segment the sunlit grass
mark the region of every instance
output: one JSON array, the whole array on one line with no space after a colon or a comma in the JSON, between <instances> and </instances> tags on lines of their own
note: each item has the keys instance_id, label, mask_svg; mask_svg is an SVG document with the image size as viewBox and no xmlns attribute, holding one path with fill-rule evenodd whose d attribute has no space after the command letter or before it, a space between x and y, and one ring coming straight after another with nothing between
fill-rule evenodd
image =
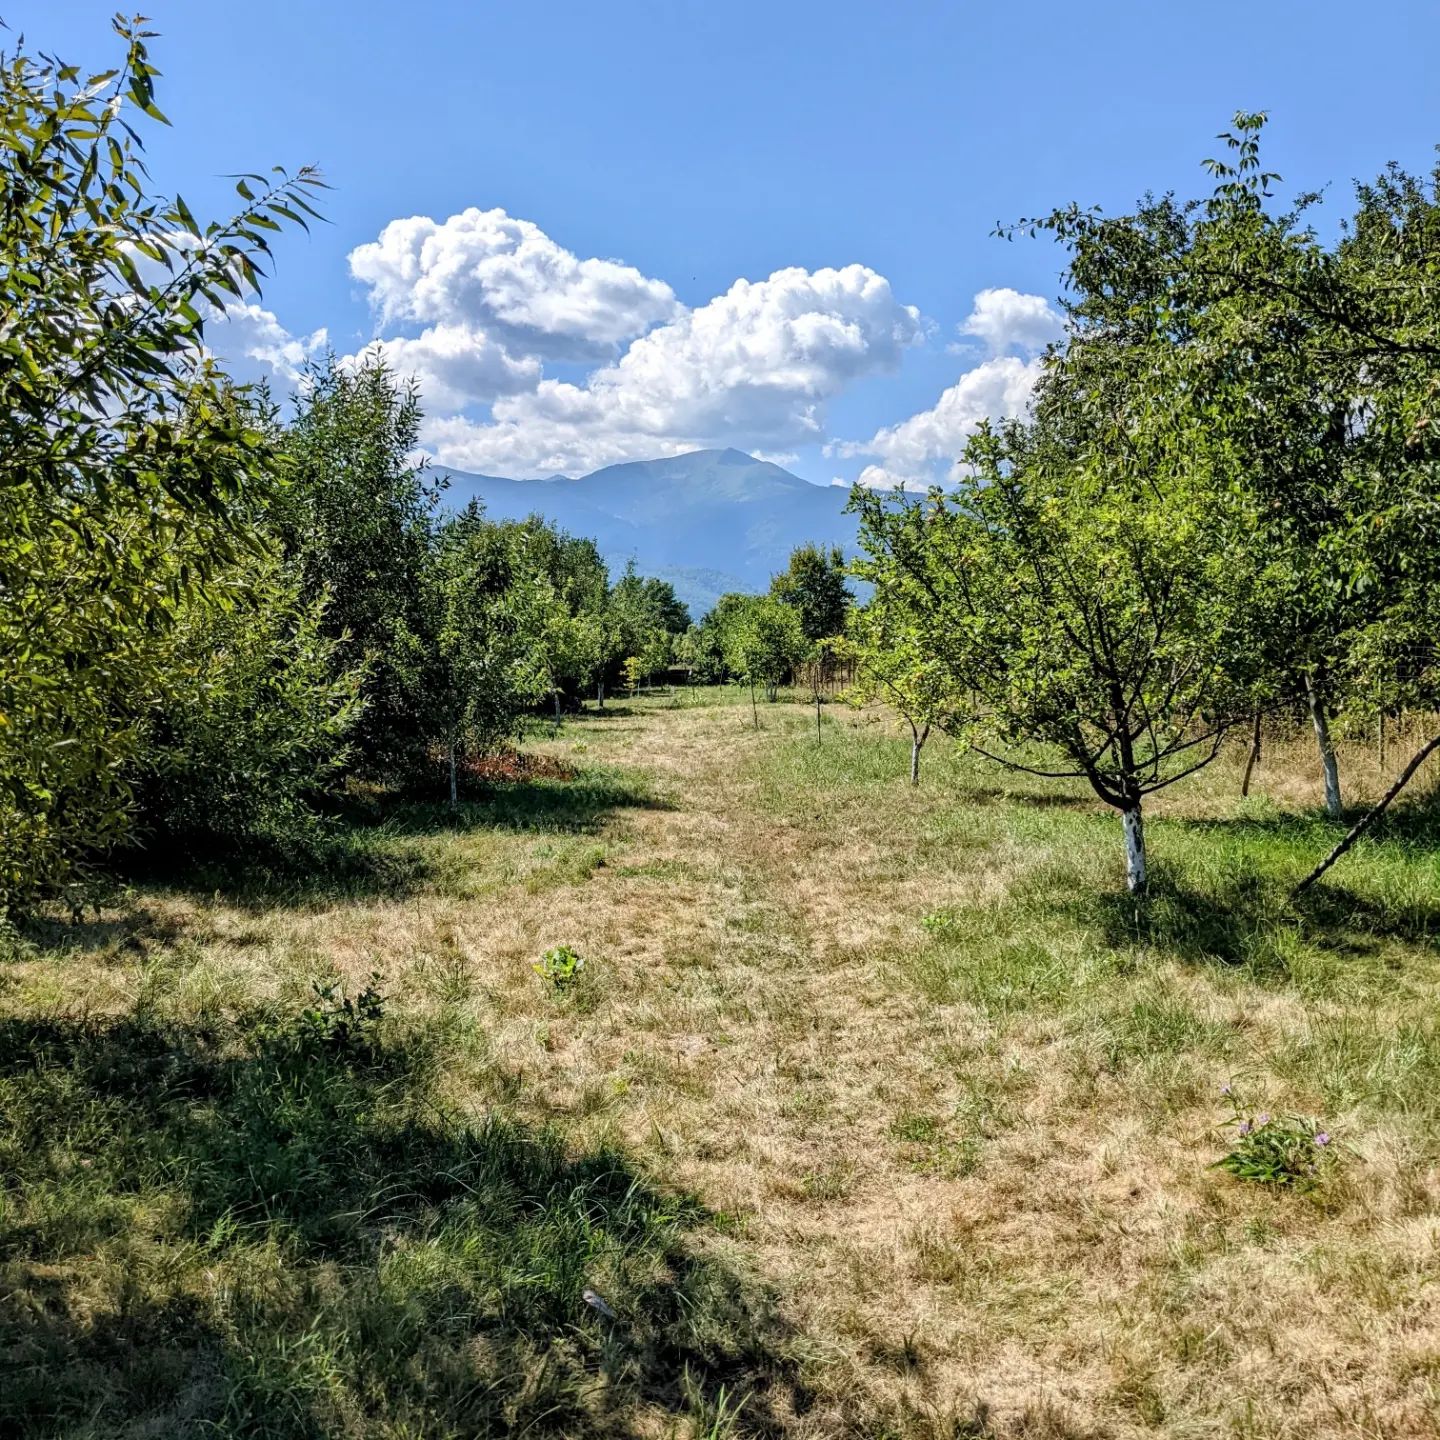
<instances>
[{"instance_id":1,"label":"sunlit grass","mask_svg":"<svg viewBox=\"0 0 1440 1440\"><path fill-rule=\"evenodd\" d=\"M1082 787L1005 773L937 737L911 790L908 737L880 712L824 706L820 734L799 696L757 709L736 689L626 698L530 740L577 774L474 791L456 812L429 802L359 814L313 857L213 857L141 879L99 917L37 924L0 969L0 1428L31 1434L838 1436L1424 1436L1437 1426L1440 1103L1440 850L1429 804L1413 802L1296 906L1288 891L1335 840L1304 739L1272 741L1253 797L1240 802L1235 756L1165 795L1148 822L1154 892L1143 905L1124 895L1118 821ZM1275 1194L1213 1168L1235 1141L1221 1087L1233 1082L1261 1109L1320 1120L1344 1148L1313 1193ZM586 959L575 985L548 983L535 963L560 946ZM374 971L384 1014L334 1034ZM1348 751L1347 777L1361 797L1383 781L1366 751Z\"/></svg>"}]
</instances>

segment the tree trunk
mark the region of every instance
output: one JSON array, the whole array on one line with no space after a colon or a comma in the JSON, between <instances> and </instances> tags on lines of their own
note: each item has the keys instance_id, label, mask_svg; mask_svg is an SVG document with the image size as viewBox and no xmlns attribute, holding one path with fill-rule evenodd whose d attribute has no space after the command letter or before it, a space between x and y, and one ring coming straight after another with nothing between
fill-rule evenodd
<instances>
[{"instance_id":1,"label":"tree trunk","mask_svg":"<svg viewBox=\"0 0 1440 1440\"><path fill-rule=\"evenodd\" d=\"M597 702L598 708L603 710L604 706L604 684L603 677L597 681Z\"/></svg>"},{"instance_id":2,"label":"tree trunk","mask_svg":"<svg viewBox=\"0 0 1440 1440\"><path fill-rule=\"evenodd\" d=\"M1340 818L1343 812L1338 766L1323 699L1312 675L1306 675L1306 688L1312 722L1324 771L1326 811L1333 818Z\"/></svg>"},{"instance_id":3,"label":"tree trunk","mask_svg":"<svg viewBox=\"0 0 1440 1440\"><path fill-rule=\"evenodd\" d=\"M815 707L817 734L817 745L821 743L821 696L817 690L814 697L815 703Z\"/></svg>"},{"instance_id":4,"label":"tree trunk","mask_svg":"<svg viewBox=\"0 0 1440 1440\"><path fill-rule=\"evenodd\" d=\"M920 754L921 750L927 739L931 727L927 722L922 729L917 729L913 721L909 723L912 731L912 749L910 771L910 785L917 789L919 785Z\"/></svg>"},{"instance_id":5,"label":"tree trunk","mask_svg":"<svg viewBox=\"0 0 1440 1440\"><path fill-rule=\"evenodd\" d=\"M1430 754L1440 746L1440 734L1429 740L1416 754L1378 804L1360 819L1317 867L1292 891L1291 898L1297 898L1311 887L1324 873L1336 863L1381 816Z\"/></svg>"},{"instance_id":6,"label":"tree trunk","mask_svg":"<svg viewBox=\"0 0 1440 1440\"><path fill-rule=\"evenodd\" d=\"M758 706L756 694L756 687L753 679L751 683L752 705L752 711L754 722L754 728L759 731L758 710Z\"/></svg>"},{"instance_id":7,"label":"tree trunk","mask_svg":"<svg viewBox=\"0 0 1440 1440\"><path fill-rule=\"evenodd\" d=\"M1147 872L1142 810L1140 801L1136 799L1129 808L1122 811L1122 818L1126 856L1126 880L1128 892L1137 895L1145 895L1147 887Z\"/></svg>"},{"instance_id":8,"label":"tree trunk","mask_svg":"<svg viewBox=\"0 0 1440 1440\"><path fill-rule=\"evenodd\" d=\"M450 807L452 811L458 809L458 799L456 749L453 733L449 741L448 751L449 757L449 775Z\"/></svg>"},{"instance_id":9,"label":"tree trunk","mask_svg":"<svg viewBox=\"0 0 1440 1440\"><path fill-rule=\"evenodd\" d=\"M1387 752L1386 743L1387 739L1386 730L1386 718L1383 708L1378 713L1378 762L1382 770L1386 764Z\"/></svg>"},{"instance_id":10,"label":"tree trunk","mask_svg":"<svg viewBox=\"0 0 1440 1440\"><path fill-rule=\"evenodd\" d=\"M1257 711L1254 717L1251 746L1244 772L1241 789L1241 798L1248 796L1253 771L1261 759L1262 731L1262 714Z\"/></svg>"}]
</instances>

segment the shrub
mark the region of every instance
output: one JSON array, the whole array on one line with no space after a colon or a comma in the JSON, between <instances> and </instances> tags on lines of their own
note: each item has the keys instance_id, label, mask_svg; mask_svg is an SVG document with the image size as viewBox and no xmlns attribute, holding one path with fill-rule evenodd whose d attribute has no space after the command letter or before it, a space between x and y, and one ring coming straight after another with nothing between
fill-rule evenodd
<instances>
[{"instance_id":1,"label":"shrub","mask_svg":"<svg viewBox=\"0 0 1440 1440\"><path fill-rule=\"evenodd\" d=\"M206 598L187 606L174 633L162 699L146 728L138 777L145 820L161 836L203 836L219 839L292 839L312 829L315 817L310 803L329 786L348 756L350 735L360 710L357 671L346 671L335 662L336 643L321 635L321 605L301 602L296 585L270 556L247 560L229 576L230 602Z\"/></svg>"}]
</instances>

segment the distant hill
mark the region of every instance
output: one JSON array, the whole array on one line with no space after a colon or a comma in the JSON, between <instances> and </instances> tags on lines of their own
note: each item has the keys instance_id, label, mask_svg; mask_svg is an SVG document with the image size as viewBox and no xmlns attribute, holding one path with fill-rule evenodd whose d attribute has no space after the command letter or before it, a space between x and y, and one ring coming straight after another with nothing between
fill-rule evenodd
<instances>
[{"instance_id":1,"label":"distant hill","mask_svg":"<svg viewBox=\"0 0 1440 1440\"><path fill-rule=\"evenodd\" d=\"M519 519L536 512L569 533L594 538L614 574L632 557L642 573L670 580L697 620L725 590L763 592L795 546L810 541L854 551L856 520L843 512L849 494L844 488L815 486L774 464L733 449L697 451L675 457L610 466L585 476L520 481L436 467L450 482L443 501L447 508L459 509L475 498L493 519Z\"/></svg>"}]
</instances>

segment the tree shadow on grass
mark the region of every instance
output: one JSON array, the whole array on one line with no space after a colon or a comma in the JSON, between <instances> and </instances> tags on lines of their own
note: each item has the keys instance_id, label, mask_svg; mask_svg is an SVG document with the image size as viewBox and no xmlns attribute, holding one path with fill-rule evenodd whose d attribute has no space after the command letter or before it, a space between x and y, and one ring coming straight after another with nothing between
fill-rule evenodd
<instances>
[{"instance_id":1,"label":"tree shadow on grass","mask_svg":"<svg viewBox=\"0 0 1440 1440\"><path fill-rule=\"evenodd\" d=\"M479 787L453 811L444 803L412 801L393 808L385 821L395 833L414 835L493 828L524 832L583 834L594 832L621 810L669 811L675 807L657 796L645 785L627 777L587 771L571 781L547 780Z\"/></svg>"},{"instance_id":2,"label":"tree shadow on grass","mask_svg":"<svg viewBox=\"0 0 1440 1440\"><path fill-rule=\"evenodd\" d=\"M622 703L608 702L603 709L598 709L592 704L587 704L583 709L567 714L564 718L564 725L600 723L618 719L631 718L637 713L633 706Z\"/></svg>"},{"instance_id":3,"label":"tree shadow on grass","mask_svg":"<svg viewBox=\"0 0 1440 1440\"><path fill-rule=\"evenodd\" d=\"M267 908L409 897L442 879L441 858L426 841L438 836L487 830L566 835L594 833L621 810L672 808L638 782L603 772L584 772L572 780L540 779L475 787L453 811L445 802L406 796L374 796L354 799L334 812L325 823L285 841L251 838L227 844L205 837L166 837L117 856L116 874L121 881L180 894L221 897L234 905Z\"/></svg>"},{"instance_id":4,"label":"tree shadow on grass","mask_svg":"<svg viewBox=\"0 0 1440 1440\"><path fill-rule=\"evenodd\" d=\"M421 1035L395 1030L376 998L323 996L302 1013L252 1013L229 1035L147 1018L0 1021L0 1369L0 1432L19 1436L384 1433L624 1437L654 1433L655 1414L698 1415L724 1391L744 1403L738 1435L780 1435L809 1402L791 1335L764 1289L722 1261L707 1236L716 1221L694 1199L661 1189L614 1147L571 1148L559 1133L491 1115L478 1121L447 1111L440 1100L444 1056Z\"/></svg>"},{"instance_id":5,"label":"tree shadow on grass","mask_svg":"<svg viewBox=\"0 0 1440 1440\"><path fill-rule=\"evenodd\" d=\"M1015 804L1037 809L1062 809L1103 814L1106 808L1093 796L1067 794L1053 791L1036 791L1014 790L993 786L967 786L961 793L966 801L979 805L992 805Z\"/></svg>"},{"instance_id":6,"label":"tree shadow on grass","mask_svg":"<svg viewBox=\"0 0 1440 1440\"><path fill-rule=\"evenodd\" d=\"M1096 893L1068 897L1056 906L1077 924L1096 929L1107 946L1119 950L1141 947L1171 953L1188 963L1248 967L1256 979L1289 980L1288 939L1298 934L1312 947L1351 957L1372 954L1391 941L1432 947L1440 933L1440 902L1392 906L1333 883L1318 887L1295 900L1290 897L1291 882L1245 870L1222 878L1206 889L1186 884L1166 867L1152 867L1149 894L1142 900L1122 892Z\"/></svg>"},{"instance_id":7,"label":"tree shadow on grass","mask_svg":"<svg viewBox=\"0 0 1440 1440\"><path fill-rule=\"evenodd\" d=\"M1169 823L1189 830L1286 842L1303 847L1318 861L1368 810L1369 806L1352 807L1338 820L1321 810L1281 811L1216 818L1177 819ZM1407 802L1404 798L1378 819L1366 836L1366 843L1391 842L1440 852L1440 794L1424 793Z\"/></svg>"}]
</instances>

